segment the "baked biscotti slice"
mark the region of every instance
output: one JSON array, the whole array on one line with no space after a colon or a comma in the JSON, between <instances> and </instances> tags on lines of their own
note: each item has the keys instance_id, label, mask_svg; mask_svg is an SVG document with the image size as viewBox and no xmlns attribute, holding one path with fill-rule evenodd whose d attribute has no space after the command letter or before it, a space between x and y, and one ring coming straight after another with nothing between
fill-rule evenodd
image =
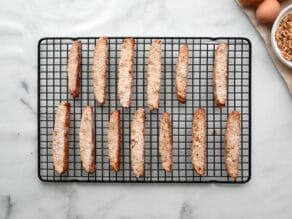
<instances>
[{"instance_id":1,"label":"baked biscotti slice","mask_svg":"<svg viewBox=\"0 0 292 219\"><path fill-rule=\"evenodd\" d=\"M237 111L233 111L228 115L227 126L225 136L225 162L227 173L231 178L236 179L238 175L239 163L240 143L240 113Z\"/></svg>"}]
</instances>

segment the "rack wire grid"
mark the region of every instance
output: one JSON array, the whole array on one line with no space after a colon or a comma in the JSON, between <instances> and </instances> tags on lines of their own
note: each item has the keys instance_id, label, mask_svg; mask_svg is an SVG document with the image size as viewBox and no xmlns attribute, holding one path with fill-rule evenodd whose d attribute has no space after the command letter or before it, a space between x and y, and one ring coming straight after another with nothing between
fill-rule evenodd
<instances>
[{"instance_id":1,"label":"rack wire grid","mask_svg":"<svg viewBox=\"0 0 292 219\"><path fill-rule=\"evenodd\" d=\"M42 181L57 182L89 182L172 183L205 183L209 182L230 183L244 183L250 180L251 172L251 42L245 38L173 37L136 37L131 108L127 109L121 107L117 94L117 80L118 65L123 37L109 37L109 48L106 95L106 101L104 105L97 104L94 97L92 79L93 52L97 38L93 37L85 38L41 38L38 45L38 176ZM61 101L68 101L71 105L71 125L69 137L69 165L68 170L65 174L59 175L55 173L52 158L51 142L56 108ZM82 111L87 104L94 107L96 146L96 170L93 174L89 174L82 170L79 146L79 130ZM224 137L228 113L235 109L241 113L241 144L239 166L239 175L235 181L227 176L225 165ZM160 97L160 108L152 113L147 108L146 83L147 62L150 45L153 39L160 39L162 47L162 67ZM145 173L143 177L136 178L132 171L130 159L130 124L134 113L139 106L146 109L145 136ZM199 176L194 172L191 161L192 129L192 120L193 114L198 107L205 108L207 115L207 131L206 172L205 176ZM227 42L229 47L228 58L228 104L222 109L217 108L214 102L213 87L213 60L216 47L221 42ZM110 169L108 158L107 139L108 122L110 113L117 108L121 108L121 145L120 171L116 173ZM82 41L82 67L80 96L76 99L72 98L68 92L67 79L67 61L72 41L77 39ZM159 136L160 118L164 111L170 112L173 128L173 171L168 173L163 170L160 162L159 149ZM175 87L175 68L180 45L188 43L189 51L189 66L187 92L187 100L185 104L179 103L176 96Z\"/></svg>"}]
</instances>

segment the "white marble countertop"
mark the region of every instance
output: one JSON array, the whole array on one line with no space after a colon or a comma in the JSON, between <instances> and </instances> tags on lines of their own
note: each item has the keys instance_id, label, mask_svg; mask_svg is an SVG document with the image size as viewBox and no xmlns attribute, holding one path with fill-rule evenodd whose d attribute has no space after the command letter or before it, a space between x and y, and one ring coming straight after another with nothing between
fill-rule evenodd
<instances>
[{"instance_id":1,"label":"white marble countertop","mask_svg":"<svg viewBox=\"0 0 292 219\"><path fill-rule=\"evenodd\" d=\"M70 219L97 218L118 218L122 219L143 218L184 218L291 218L292 190L292 145L292 100L284 83L271 62L262 40L234 1L227 0L215 1L172 0L108 1L95 0L81 1L75 0L27 1L0 1L0 37L1 41L0 58L1 79L0 84L0 140L0 219L27 218L66 218ZM73 183L65 184L43 183L37 178L37 123L36 114L37 42L39 38L46 36L98 36L100 35L167 36L242 36L250 38L253 47L252 86L252 129L252 178L249 183L242 185L196 184L192 185L178 184L159 185L105 184L81 184Z\"/></svg>"}]
</instances>

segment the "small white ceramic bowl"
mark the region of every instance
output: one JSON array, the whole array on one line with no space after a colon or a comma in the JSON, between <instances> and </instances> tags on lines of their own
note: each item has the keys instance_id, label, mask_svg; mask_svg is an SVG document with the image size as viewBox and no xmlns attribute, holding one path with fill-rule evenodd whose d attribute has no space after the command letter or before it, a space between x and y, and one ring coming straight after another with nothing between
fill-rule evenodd
<instances>
[{"instance_id":1,"label":"small white ceramic bowl","mask_svg":"<svg viewBox=\"0 0 292 219\"><path fill-rule=\"evenodd\" d=\"M275 37L275 34L277 30L279 25L282 20L288 13L292 13L292 5L289 5L289 6L284 9L283 9L274 22L271 33L271 40L272 46L277 56L281 61L283 63L287 66L291 68L292 68L292 61L289 61L283 58L280 52L280 48L279 50Z\"/></svg>"}]
</instances>

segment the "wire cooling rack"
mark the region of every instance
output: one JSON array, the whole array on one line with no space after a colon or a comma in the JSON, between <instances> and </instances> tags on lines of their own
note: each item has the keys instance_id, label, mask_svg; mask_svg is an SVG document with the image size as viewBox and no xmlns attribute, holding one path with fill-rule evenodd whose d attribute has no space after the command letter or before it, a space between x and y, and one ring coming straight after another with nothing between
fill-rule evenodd
<instances>
[{"instance_id":1,"label":"wire cooling rack","mask_svg":"<svg viewBox=\"0 0 292 219\"><path fill-rule=\"evenodd\" d=\"M251 42L245 38L217 38L195 37L180 38L170 37L136 37L132 102L130 109L121 109L121 161L120 170L117 174L111 170L108 160L107 137L108 122L110 113L117 108L121 108L117 94L117 76L122 37L109 37L109 50L107 80L107 99L104 105L98 105L95 101L93 92L92 77L93 52L97 38L91 37L89 38L43 38L39 41L38 50L38 176L42 181L59 182L77 181L82 182L126 182L137 183L142 182L153 183L197 183L201 182L244 183L250 179L251 173ZM61 101L68 101L71 105L71 126L69 140L69 170L61 176L56 174L53 167L51 144L55 112L57 107ZM227 116L234 108L241 113L241 144L239 170L239 176L235 181L227 176L224 160L224 138ZM87 104L94 107L96 142L96 171L92 175L83 171L81 166L79 144L79 130L82 111ZM146 83L147 60L152 39L161 39L162 51L162 73L160 101L159 110L150 113L147 108ZM145 175L139 178L135 177L131 169L130 156L130 123L134 113L138 107L144 107L146 111L145 138ZM192 133L192 121L193 113L200 107L206 109L207 117L207 155L206 176L198 176L192 168L191 157ZM229 47L228 58L228 105L221 110L215 106L213 92L213 62L216 45L221 42L227 42ZM67 77L67 60L72 41L76 39L82 40L82 59L81 94L78 99L74 99L68 94ZM167 173L162 169L159 157L159 130L161 114L165 111L171 114L173 129L173 169L172 173ZM175 68L180 46L187 43L189 47L189 68L187 92L187 100L185 104L180 104L177 100L175 90Z\"/></svg>"}]
</instances>

